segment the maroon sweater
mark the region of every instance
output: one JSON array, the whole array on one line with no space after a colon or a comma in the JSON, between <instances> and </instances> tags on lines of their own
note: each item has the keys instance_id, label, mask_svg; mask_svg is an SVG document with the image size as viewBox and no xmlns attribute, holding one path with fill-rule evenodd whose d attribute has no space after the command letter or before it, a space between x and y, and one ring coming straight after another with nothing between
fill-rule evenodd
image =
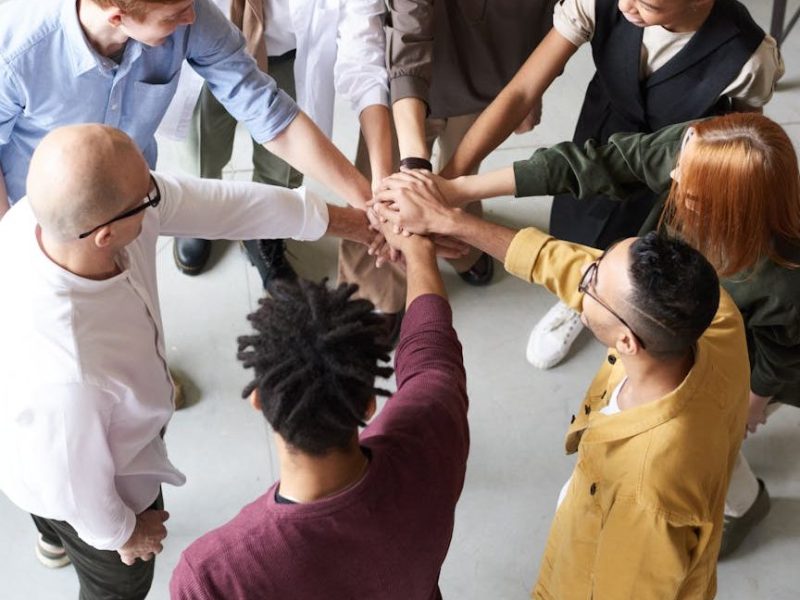
<instances>
[{"instance_id":1,"label":"maroon sweater","mask_svg":"<svg viewBox=\"0 0 800 600\"><path fill-rule=\"evenodd\" d=\"M363 479L353 487L335 496L304 504L277 504L275 498L277 483L225 525L201 537L184 551L170 583L172 599L277 600L431 600L441 597L437 580L452 537L455 507L463 486L469 443L466 384L460 345L452 325L452 315L448 302L435 294L416 298L405 315L396 356L397 391L372 424L361 433L361 444L373 456Z\"/></svg>"}]
</instances>

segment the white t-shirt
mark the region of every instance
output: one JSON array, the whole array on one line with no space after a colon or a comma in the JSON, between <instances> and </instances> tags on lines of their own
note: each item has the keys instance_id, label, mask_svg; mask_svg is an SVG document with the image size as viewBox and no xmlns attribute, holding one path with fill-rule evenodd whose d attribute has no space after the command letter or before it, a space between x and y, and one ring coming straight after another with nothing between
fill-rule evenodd
<instances>
[{"instance_id":1,"label":"white t-shirt","mask_svg":"<svg viewBox=\"0 0 800 600\"><path fill-rule=\"evenodd\" d=\"M721 94L735 100L737 104L755 108L763 106L770 100L777 82L784 74L784 64L776 41L767 34L752 56L745 64L739 74ZM557 32L577 47L592 40L596 21L596 0L564 0L555 6L553 25ZM644 27L640 66L640 79L647 78L677 54L690 40L695 32L676 33L659 26Z\"/></svg>"},{"instance_id":2,"label":"white t-shirt","mask_svg":"<svg viewBox=\"0 0 800 600\"><path fill-rule=\"evenodd\" d=\"M626 376L615 388L612 393L607 406L600 409L600 413L610 416L621 412L618 402L618 397L621 390L627 380ZM560 491L557 502L557 508L560 506L566 496L572 478L570 477Z\"/></svg>"},{"instance_id":3,"label":"white t-shirt","mask_svg":"<svg viewBox=\"0 0 800 600\"><path fill-rule=\"evenodd\" d=\"M297 48L297 42L290 8L291 0L264 0L264 7L266 26L265 33L267 52L270 57L279 56Z\"/></svg>"}]
</instances>

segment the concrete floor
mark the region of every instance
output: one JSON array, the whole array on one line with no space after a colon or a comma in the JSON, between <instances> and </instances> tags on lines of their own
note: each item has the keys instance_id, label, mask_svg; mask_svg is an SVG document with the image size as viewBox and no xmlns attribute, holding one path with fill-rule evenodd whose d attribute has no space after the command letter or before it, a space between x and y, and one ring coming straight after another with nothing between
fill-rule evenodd
<instances>
[{"instance_id":1,"label":"concrete floor","mask_svg":"<svg viewBox=\"0 0 800 600\"><path fill-rule=\"evenodd\" d=\"M493 284L484 290L467 287L445 266L444 273L464 350L471 400L472 445L465 488L457 510L455 533L440 581L445 598L475 600L525 598L535 579L559 489L571 472L574 458L563 455L563 437L569 419L599 363L603 349L586 335L580 338L567 361L551 371L539 372L525 363L524 350L529 330L552 303L549 293L512 278L499 269ZM151 599L166 599L169 577L181 550L199 535L233 517L241 507L263 492L277 476L277 466L263 419L238 397L247 376L235 359L235 336L247 330L245 315L253 309L261 291L257 274L246 262L235 243L217 243L210 271L197 278L182 277L173 266L170 240L161 240L159 258L161 296L171 365L190 379L191 405L174 417L168 435L171 458L189 477L185 487L163 489L170 515L165 551L158 557ZM756 473L765 480L773 498L773 510L737 555L719 566L719 599L797 599L800 586L800 460L800 410L784 408L743 447ZM34 533L30 519L0 494L0 577L4 582L1 599L76 598L78 585L72 568L51 572L40 566L33 555ZM546 96L543 123L533 133L512 138L486 161L484 169L497 168L529 155L536 147L569 139L592 68L589 53L581 51ZM790 132L797 146L800 142L800 109L798 102L800 35L798 31L784 45L787 73L767 112ZM508 198L487 202L487 217L512 224L546 226L550 200L534 198L515 200ZM292 260L307 277L335 276L336 241L324 239L316 244L291 244ZM339 104L333 141L348 155L354 155L357 123L344 102ZM249 178L249 140L240 135L229 177ZM762 26L768 26L770 2L751 0L744 1ZM178 148L165 141L159 169L177 170Z\"/></svg>"}]
</instances>

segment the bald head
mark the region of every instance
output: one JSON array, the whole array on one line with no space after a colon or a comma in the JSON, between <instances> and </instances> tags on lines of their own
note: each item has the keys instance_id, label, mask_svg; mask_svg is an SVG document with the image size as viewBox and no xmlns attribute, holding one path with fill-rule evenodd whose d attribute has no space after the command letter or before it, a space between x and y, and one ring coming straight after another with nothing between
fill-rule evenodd
<instances>
[{"instance_id":1,"label":"bald head","mask_svg":"<svg viewBox=\"0 0 800 600\"><path fill-rule=\"evenodd\" d=\"M143 198L149 189L148 167L142 155L133 142L125 133L105 125L85 124L59 128L47 135L38 146L31 160L27 182L27 196L42 231L52 238L64 242L77 240L79 234L113 217L127 208L135 198Z\"/></svg>"}]
</instances>

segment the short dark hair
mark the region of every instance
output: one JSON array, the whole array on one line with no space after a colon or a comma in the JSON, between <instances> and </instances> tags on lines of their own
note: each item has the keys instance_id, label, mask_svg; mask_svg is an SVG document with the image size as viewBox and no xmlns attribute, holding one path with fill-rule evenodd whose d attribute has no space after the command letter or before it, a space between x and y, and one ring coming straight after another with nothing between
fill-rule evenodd
<instances>
[{"instance_id":1,"label":"short dark hair","mask_svg":"<svg viewBox=\"0 0 800 600\"><path fill-rule=\"evenodd\" d=\"M392 368L378 365L378 361L388 362L391 348L386 340L384 321L368 300L351 298L357 289L357 285L343 284L334 289L328 288L326 279L319 283L300 280L293 283L278 283L271 290L273 296L260 298L258 309L247 317L257 333L238 337L238 356L245 368L253 368L256 376L243 390L243 398L248 396L257 388L259 392L263 414L274 430L292 447L307 454L322 455L336 448L345 448L364 421L370 399L375 395L389 396L390 392L375 387L375 376L390 377Z\"/></svg>"},{"instance_id":2,"label":"short dark hair","mask_svg":"<svg viewBox=\"0 0 800 600\"><path fill-rule=\"evenodd\" d=\"M654 355L666 357L684 354L699 338L710 324L718 309L720 296L719 279L713 266L700 252L680 240L662 233L651 232L635 241L630 247L630 260L629 275L633 286L629 300L633 307L630 320L632 327L644 338L648 352Z\"/></svg>"}]
</instances>

